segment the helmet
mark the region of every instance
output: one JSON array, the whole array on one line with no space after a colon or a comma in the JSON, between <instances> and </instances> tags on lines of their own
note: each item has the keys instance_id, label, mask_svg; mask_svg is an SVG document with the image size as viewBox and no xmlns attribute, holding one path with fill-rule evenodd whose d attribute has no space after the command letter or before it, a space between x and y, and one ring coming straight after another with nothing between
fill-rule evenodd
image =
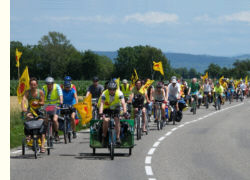
<instances>
[{"instance_id":1,"label":"helmet","mask_svg":"<svg viewBox=\"0 0 250 180\"><path fill-rule=\"evenodd\" d=\"M108 89L117 89L117 85L115 81L110 81L107 86Z\"/></svg>"},{"instance_id":2,"label":"helmet","mask_svg":"<svg viewBox=\"0 0 250 180\"><path fill-rule=\"evenodd\" d=\"M171 79L171 80L176 79L176 76L172 76Z\"/></svg>"},{"instance_id":3,"label":"helmet","mask_svg":"<svg viewBox=\"0 0 250 180\"><path fill-rule=\"evenodd\" d=\"M219 81L216 81L216 84L220 84Z\"/></svg>"},{"instance_id":4,"label":"helmet","mask_svg":"<svg viewBox=\"0 0 250 180\"><path fill-rule=\"evenodd\" d=\"M164 86L160 83L158 83L156 87L157 88L162 88Z\"/></svg>"},{"instance_id":5,"label":"helmet","mask_svg":"<svg viewBox=\"0 0 250 180\"><path fill-rule=\"evenodd\" d=\"M64 79L64 81L71 81L72 80L70 76L65 76Z\"/></svg>"},{"instance_id":6,"label":"helmet","mask_svg":"<svg viewBox=\"0 0 250 180\"><path fill-rule=\"evenodd\" d=\"M71 82L69 81L65 81L64 83L64 87L71 87Z\"/></svg>"},{"instance_id":7,"label":"helmet","mask_svg":"<svg viewBox=\"0 0 250 180\"><path fill-rule=\"evenodd\" d=\"M99 79L96 75L94 78L93 76L93 81L97 82L98 80L99 82Z\"/></svg>"},{"instance_id":8,"label":"helmet","mask_svg":"<svg viewBox=\"0 0 250 180\"><path fill-rule=\"evenodd\" d=\"M126 84L128 81L125 79L123 79L122 83Z\"/></svg>"},{"instance_id":9,"label":"helmet","mask_svg":"<svg viewBox=\"0 0 250 180\"><path fill-rule=\"evenodd\" d=\"M54 82L54 78L50 77L48 77L45 79L47 85L48 84L53 84Z\"/></svg>"},{"instance_id":10,"label":"helmet","mask_svg":"<svg viewBox=\"0 0 250 180\"><path fill-rule=\"evenodd\" d=\"M173 83L177 83L177 82L176 78L174 78L170 81Z\"/></svg>"},{"instance_id":11,"label":"helmet","mask_svg":"<svg viewBox=\"0 0 250 180\"><path fill-rule=\"evenodd\" d=\"M230 80L230 83L233 83L233 80Z\"/></svg>"}]
</instances>

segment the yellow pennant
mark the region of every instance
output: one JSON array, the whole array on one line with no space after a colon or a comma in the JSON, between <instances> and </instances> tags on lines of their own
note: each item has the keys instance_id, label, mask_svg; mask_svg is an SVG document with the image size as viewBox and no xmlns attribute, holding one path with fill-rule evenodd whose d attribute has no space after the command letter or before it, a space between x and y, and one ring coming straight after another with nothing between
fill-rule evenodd
<instances>
[{"instance_id":1,"label":"yellow pennant","mask_svg":"<svg viewBox=\"0 0 250 180\"><path fill-rule=\"evenodd\" d=\"M147 83L146 81L145 85L142 86L139 91L141 94L145 94L147 90L154 81L155 80L147 80Z\"/></svg>"}]
</instances>

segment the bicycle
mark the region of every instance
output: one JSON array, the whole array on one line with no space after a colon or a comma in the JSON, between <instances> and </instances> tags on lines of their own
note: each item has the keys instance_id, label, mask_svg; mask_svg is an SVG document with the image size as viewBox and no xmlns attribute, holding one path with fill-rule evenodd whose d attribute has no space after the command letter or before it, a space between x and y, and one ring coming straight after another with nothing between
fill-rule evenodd
<instances>
[{"instance_id":1,"label":"bicycle","mask_svg":"<svg viewBox=\"0 0 250 180\"><path fill-rule=\"evenodd\" d=\"M210 98L209 97L209 92L204 92L204 103L207 110L209 107Z\"/></svg>"},{"instance_id":2,"label":"bicycle","mask_svg":"<svg viewBox=\"0 0 250 180\"><path fill-rule=\"evenodd\" d=\"M193 100L191 104L193 114L196 114L197 102L197 95L193 94L192 93L191 98L193 98Z\"/></svg>"},{"instance_id":3,"label":"bicycle","mask_svg":"<svg viewBox=\"0 0 250 180\"><path fill-rule=\"evenodd\" d=\"M174 126L176 121L177 112L176 108L177 100L171 100L170 102L169 100L169 105L168 105L170 112L169 122L171 122L172 120Z\"/></svg>"},{"instance_id":4,"label":"bicycle","mask_svg":"<svg viewBox=\"0 0 250 180\"><path fill-rule=\"evenodd\" d=\"M47 127L46 135L47 143L47 152L49 156L50 153L50 149L53 149L53 118L56 113L57 109L57 105L53 104L45 105L44 107L46 114L47 120L48 118Z\"/></svg>"},{"instance_id":5,"label":"bicycle","mask_svg":"<svg viewBox=\"0 0 250 180\"><path fill-rule=\"evenodd\" d=\"M41 146L41 141L40 137L42 134L44 126L44 121L43 119L45 118L43 114L42 110L37 111L39 112L37 116L28 121L24 122L24 128L25 134L26 136L30 136L29 139L31 143L31 144L28 143L26 137L23 138L22 143L22 155L25 155L25 147L31 148L34 152L35 159L37 159L37 153L39 149L39 146ZM40 143L39 141L40 139Z\"/></svg>"},{"instance_id":6,"label":"bicycle","mask_svg":"<svg viewBox=\"0 0 250 180\"><path fill-rule=\"evenodd\" d=\"M59 125L60 129L61 131L62 129L64 136L64 143L67 144L67 142L71 143L71 136L72 132L71 125L71 114L76 110L70 105L64 104L62 109L61 107L60 109L60 113L62 116L63 117L59 116L59 118L62 122L63 120L63 125L61 128Z\"/></svg>"},{"instance_id":7,"label":"bicycle","mask_svg":"<svg viewBox=\"0 0 250 180\"><path fill-rule=\"evenodd\" d=\"M155 101L155 105L157 105L156 111L157 113L156 114L157 120L158 118L157 123L157 128L158 130L162 130L164 125L164 119L162 118L161 109L163 101Z\"/></svg>"},{"instance_id":8,"label":"bicycle","mask_svg":"<svg viewBox=\"0 0 250 180\"><path fill-rule=\"evenodd\" d=\"M215 103L215 108L216 110L220 110L221 108L221 99L220 94L215 93L214 95L215 97L214 99Z\"/></svg>"}]
</instances>

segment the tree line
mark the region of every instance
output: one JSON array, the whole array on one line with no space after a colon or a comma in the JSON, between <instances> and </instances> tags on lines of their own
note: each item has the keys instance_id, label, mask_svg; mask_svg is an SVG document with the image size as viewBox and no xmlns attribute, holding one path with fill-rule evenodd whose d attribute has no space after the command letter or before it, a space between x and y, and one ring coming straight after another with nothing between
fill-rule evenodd
<instances>
[{"instance_id":1,"label":"tree line","mask_svg":"<svg viewBox=\"0 0 250 180\"><path fill-rule=\"evenodd\" d=\"M93 76L97 76L103 80L107 80L113 77L117 77L129 79L135 68L139 76L139 77L144 79L148 78L158 80L169 80L174 75L187 79L194 77L200 77L201 73L198 72L193 68L188 69L184 67L182 68L175 68L171 67L170 62L165 56L161 50L150 46L142 46L126 47L118 49L118 54L114 61L105 56L101 56L89 50L83 52L76 49L70 42L64 34L57 32L50 32L41 38L36 45L24 45L18 41L10 41L10 78L14 80L18 78L16 65L15 54L16 48L23 53L20 62L20 72L23 72L25 66L29 66L29 72L30 76L33 76L43 80L48 76L52 76L56 79L63 79L64 76L69 75L75 80L90 80ZM234 67L230 69L224 67L222 68L215 64L210 64L208 69L203 73L208 72L210 77L215 78L219 78L222 74L226 77L232 77L237 78L244 77L250 72L250 60L246 60L242 61L236 61L233 65ZM158 72L153 70L153 61L157 62L161 61L163 66L164 76L163 76Z\"/></svg>"}]
</instances>

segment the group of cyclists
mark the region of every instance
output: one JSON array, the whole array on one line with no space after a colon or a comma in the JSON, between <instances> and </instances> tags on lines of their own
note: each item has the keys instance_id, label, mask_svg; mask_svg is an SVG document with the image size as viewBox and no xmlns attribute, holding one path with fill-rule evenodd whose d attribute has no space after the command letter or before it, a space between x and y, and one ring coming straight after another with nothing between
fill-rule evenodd
<instances>
[{"instance_id":1,"label":"group of cyclists","mask_svg":"<svg viewBox=\"0 0 250 180\"><path fill-rule=\"evenodd\" d=\"M118 85L115 79L106 82L104 86L100 84L98 77L93 77L93 84L88 87L86 95L87 97L90 93L93 99L97 99L97 110L98 118L103 120L102 131L102 142L103 146L106 146L105 139L107 135L109 118L110 111L114 113L114 117L116 134L116 142L118 146L121 142L120 137L120 115L125 118L134 117L140 107L142 111L142 131L147 133L146 121L150 122L152 118L156 124L160 118L163 119L164 123L168 124L171 120L168 115L168 107L170 102L174 102L175 108L180 121L182 117L182 111L190 106L191 106L190 111L194 111L192 103L196 102L198 109L202 104L206 105L214 102L215 93L219 96L222 104L227 100L233 101L234 97L237 99L242 95L244 97L249 96L249 85L242 81L236 85L233 80L226 79L222 79L222 82L217 81L213 83L212 79L205 79L198 82L197 78L193 78L189 85L186 81L173 76L170 82L158 81L155 85L151 85L143 94L139 89L148 81L139 79L133 85L128 83L126 79L122 80L121 85ZM34 116L33 111L37 112L43 106L47 104L58 104L58 109L53 118L54 137L56 141L59 141L58 130L59 125L58 121L58 117L60 114L60 109L64 104L73 105L78 103L78 98L76 88L70 76L65 76L63 85L55 84L53 77L47 77L45 81L46 83L42 89L38 89L38 80L35 78L30 78L30 89L26 91L21 104L22 111L26 113L26 119L31 120ZM77 114L75 109L71 115L71 125L73 132L73 138L76 138L76 122L75 122ZM45 127L41 137L41 147L40 152L45 153L45 139L46 129ZM157 117L157 110L161 111L161 117ZM28 102L28 108L24 105ZM29 135L27 135L27 142L29 139ZM46 127L46 119L44 119L45 125ZM160 104L155 102L161 102Z\"/></svg>"}]
</instances>

